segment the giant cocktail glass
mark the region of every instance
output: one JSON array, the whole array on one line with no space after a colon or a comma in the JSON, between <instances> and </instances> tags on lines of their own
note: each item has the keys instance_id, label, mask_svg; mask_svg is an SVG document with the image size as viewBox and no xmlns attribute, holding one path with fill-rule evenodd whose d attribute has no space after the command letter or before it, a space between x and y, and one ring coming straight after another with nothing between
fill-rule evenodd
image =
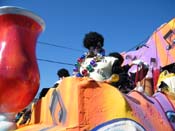
<instances>
[{"instance_id":1,"label":"giant cocktail glass","mask_svg":"<svg viewBox=\"0 0 175 131\"><path fill-rule=\"evenodd\" d=\"M38 16L33 13L22 8L15 7L11 6L4 6L0 8L0 113L12 112L16 112L20 111L30 103L33 99L38 91L40 79L38 66L36 56L36 45L37 39L40 33L44 30L45 26L44 21Z\"/></svg>"}]
</instances>

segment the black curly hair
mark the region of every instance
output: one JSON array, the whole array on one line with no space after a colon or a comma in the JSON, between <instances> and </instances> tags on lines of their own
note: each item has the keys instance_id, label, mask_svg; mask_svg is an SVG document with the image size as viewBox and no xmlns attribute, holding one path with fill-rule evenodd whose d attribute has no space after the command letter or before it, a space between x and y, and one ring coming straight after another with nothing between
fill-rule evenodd
<instances>
[{"instance_id":1,"label":"black curly hair","mask_svg":"<svg viewBox=\"0 0 175 131\"><path fill-rule=\"evenodd\" d=\"M62 77L66 77L70 76L70 75L67 69L63 68L62 68L57 71L57 75L61 78Z\"/></svg>"},{"instance_id":2,"label":"black curly hair","mask_svg":"<svg viewBox=\"0 0 175 131\"><path fill-rule=\"evenodd\" d=\"M117 58L118 58L118 65L121 66L124 60L123 56L119 53L117 52L113 52L109 53L109 57L110 56Z\"/></svg>"},{"instance_id":3,"label":"black curly hair","mask_svg":"<svg viewBox=\"0 0 175 131\"><path fill-rule=\"evenodd\" d=\"M86 34L85 35L83 42L85 48L90 49L90 47L95 47L100 46L101 49L103 47L104 39L102 35L96 32L90 32Z\"/></svg>"}]
</instances>

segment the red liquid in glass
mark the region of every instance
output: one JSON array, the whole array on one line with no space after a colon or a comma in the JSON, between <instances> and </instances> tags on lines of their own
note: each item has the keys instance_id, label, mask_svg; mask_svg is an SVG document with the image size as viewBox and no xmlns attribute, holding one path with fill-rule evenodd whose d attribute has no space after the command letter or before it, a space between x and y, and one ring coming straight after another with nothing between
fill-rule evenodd
<instances>
[{"instance_id":1,"label":"red liquid in glass","mask_svg":"<svg viewBox=\"0 0 175 131\"><path fill-rule=\"evenodd\" d=\"M38 65L37 65L35 49L38 36L42 31L42 27L37 22L30 18L26 16L15 14L2 14L0 17L0 112L16 112L20 111L28 105L33 99L38 91L40 78L39 73Z\"/></svg>"}]
</instances>

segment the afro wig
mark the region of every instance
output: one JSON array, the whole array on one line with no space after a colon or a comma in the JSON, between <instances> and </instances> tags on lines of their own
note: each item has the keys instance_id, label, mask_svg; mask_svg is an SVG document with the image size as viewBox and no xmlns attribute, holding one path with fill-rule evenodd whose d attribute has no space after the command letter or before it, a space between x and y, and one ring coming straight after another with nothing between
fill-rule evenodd
<instances>
[{"instance_id":1,"label":"afro wig","mask_svg":"<svg viewBox=\"0 0 175 131\"><path fill-rule=\"evenodd\" d=\"M90 49L90 47L95 47L95 48L99 46L100 46L101 49L103 47L104 39L102 35L96 32L90 32L86 34L84 38L83 43L85 48Z\"/></svg>"}]
</instances>

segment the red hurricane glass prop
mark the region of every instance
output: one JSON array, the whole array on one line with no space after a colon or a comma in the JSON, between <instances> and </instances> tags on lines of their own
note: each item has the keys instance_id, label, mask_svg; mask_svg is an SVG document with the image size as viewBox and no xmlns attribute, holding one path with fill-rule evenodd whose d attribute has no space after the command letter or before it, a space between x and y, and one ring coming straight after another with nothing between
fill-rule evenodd
<instances>
[{"instance_id":1,"label":"red hurricane glass prop","mask_svg":"<svg viewBox=\"0 0 175 131\"><path fill-rule=\"evenodd\" d=\"M36 45L37 39L40 34L44 29L45 25L43 20L38 16L33 13L22 8L16 7L0 7L0 113L9 112L16 112L20 111L28 105L32 101L36 94L38 90L40 81L40 76L36 56Z\"/></svg>"}]
</instances>

